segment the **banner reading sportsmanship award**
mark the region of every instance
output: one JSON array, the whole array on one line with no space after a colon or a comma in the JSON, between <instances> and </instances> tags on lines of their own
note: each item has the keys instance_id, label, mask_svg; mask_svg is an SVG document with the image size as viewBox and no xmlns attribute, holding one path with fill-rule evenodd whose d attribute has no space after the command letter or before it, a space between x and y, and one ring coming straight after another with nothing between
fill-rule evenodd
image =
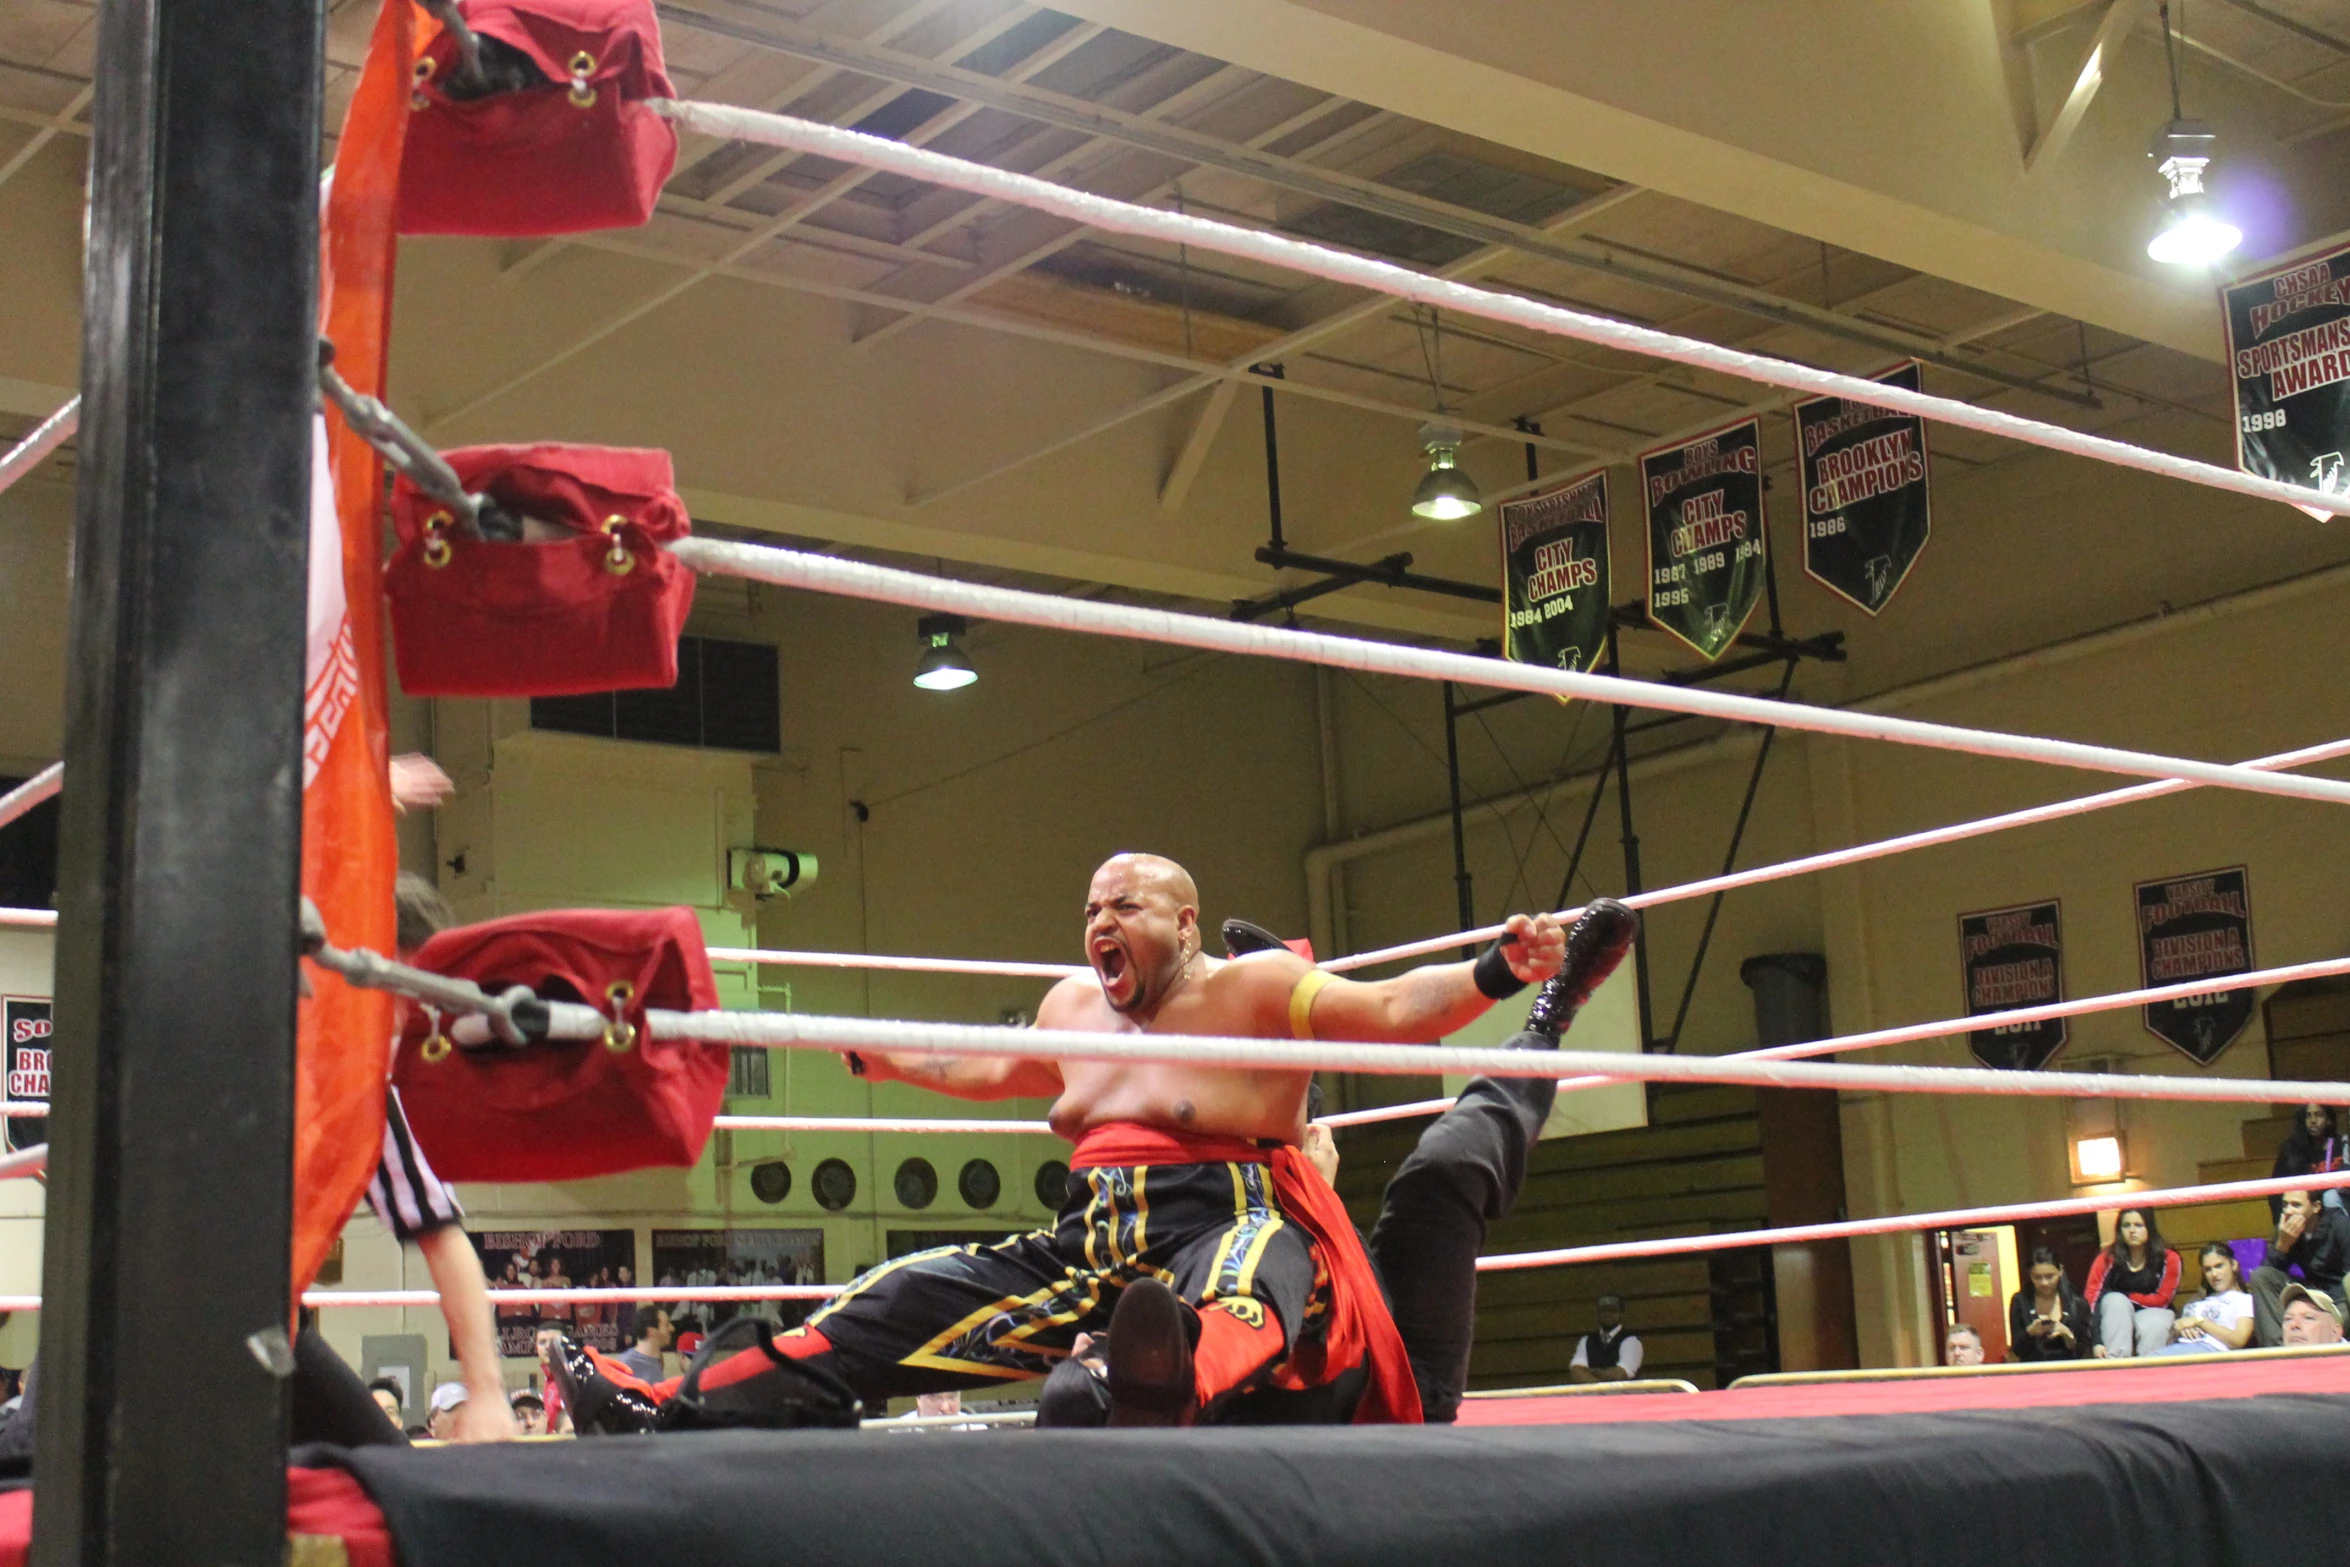
<instances>
[{"instance_id":1,"label":"banner reading sportsmanship award","mask_svg":"<svg viewBox=\"0 0 2350 1567\"><path fill-rule=\"evenodd\" d=\"M2135 899L2143 984L2148 988L2249 971L2254 968L2246 867L2163 878L2135 886ZM2146 1005L2142 1010L2146 1028L2206 1067L2236 1039L2250 1019L2256 996L2250 987Z\"/></svg>"},{"instance_id":2,"label":"banner reading sportsmanship award","mask_svg":"<svg viewBox=\"0 0 2350 1567\"><path fill-rule=\"evenodd\" d=\"M2327 255L2295 262L2222 289L2235 398L2238 463L2243 471L2331 495L2350 494L2350 264L2350 246Z\"/></svg>"},{"instance_id":3,"label":"banner reading sportsmanship award","mask_svg":"<svg viewBox=\"0 0 2350 1567\"><path fill-rule=\"evenodd\" d=\"M1648 518L1649 618L1712 661L1730 644L1752 612L1763 590L1765 550L1762 479L1759 456L1760 419L1750 418L1705 435L1642 455L1639 465Z\"/></svg>"},{"instance_id":4,"label":"banner reading sportsmanship award","mask_svg":"<svg viewBox=\"0 0 2350 1567\"><path fill-rule=\"evenodd\" d=\"M1504 502L1499 509L1504 565L1504 654L1509 660L1584 673L1597 663L1606 645L1610 606L1609 502L1607 473L1602 470L1539 493Z\"/></svg>"},{"instance_id":5,"label":"banner reading sportsmanship award","mask_svg":"<svg viewBox=\"0 0 2350 1567\"><path fill-rule=\"evenodd\" d=\"M2061 938L2058 902L2054 901L1961 915L1960 929L1967 1016L1978 1016L2059 1001L2063 996ZM1984 1066L1996 1069L2038 1070L2056 1055L2068 1040L2067 1020L2062 1018L1973 1031L1968 1034L1969 1049Z\"/></svg>"},{"instance_id":6,"label":"banner reading sportsmanship award","mask_svg":"<svg viewBox=\"0 0 2350 1567\"><path fill-rule=\"evenodd\" d=\"M1927 541L1931 527L1924 420L1892 409L1831 397L1801 401L1794 406L1803 509L1804 570L1829 589L1875 616L1893 596ZM1912 392L1921 390L1921 369L1914 361L1873 379Z\"/></svg>"}]
</instances>

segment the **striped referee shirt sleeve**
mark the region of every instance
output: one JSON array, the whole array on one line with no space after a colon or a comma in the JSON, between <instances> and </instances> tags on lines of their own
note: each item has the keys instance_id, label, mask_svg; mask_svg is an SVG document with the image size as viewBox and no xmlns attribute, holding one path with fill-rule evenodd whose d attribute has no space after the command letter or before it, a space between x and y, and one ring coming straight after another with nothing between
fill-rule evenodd
<instances>
[{"instance_id":1,"label":"striped referee shirt sleeve","mask_svg":"<svg viewBox=\"0 0 2350 1567\"><path fill-rule=\"evenodd\" d=\"M463 1212L452 1189L437 1177L413 1138L396 1089L387 1087L386 1117L381 1155L376 1172L367 1189L367 1201L380 1221L404 1244L429 1232L463 1222Z\"/></svg>"}]
</instances>

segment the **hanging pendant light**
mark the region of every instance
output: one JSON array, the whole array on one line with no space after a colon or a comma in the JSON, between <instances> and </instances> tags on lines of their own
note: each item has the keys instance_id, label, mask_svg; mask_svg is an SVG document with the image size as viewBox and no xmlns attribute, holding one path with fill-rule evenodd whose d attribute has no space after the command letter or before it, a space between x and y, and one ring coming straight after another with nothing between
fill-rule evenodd
<instances>
[{"instance_id":1,"label":"hanging pendant light","mask_svg":"<svg viewBox=\"0 0 2350 1567\"><path fill-rule=\"evenodd\" d=\"M2209 123L2185 118L2181 105L2179 71L2169 5L2165 2L2160 9L2174 117L2158 132L2148 153L2169 185L2163 217L2146 250L2152 260L2172 265L2210 267L2242 243L2242 230L2210 211L2203 175L2212 159L2216 137Z\"/></svg>"},{"instance_id":2,"label":"hanging pendant light","mask_svg":"<svg viewBox=\"0 0 2350 1567\"><path fill-rule=\"evenodd\" d=\"M964 617L943 614L924 617L919 623L918 636L925 645L925 650L918 662L912 682L919 688L932 691L948 691L963 688L975 682L979 676L956 639L969 631Z\"/></svg>"},{"instance_id":3,"label":"hanging pendant light","mask_svg":"<svg viewBox=\"0 0 2350 1567\"><path fill-rule=\"evenodd\" d=\"M1411 508L1414 515L1431 520L1452 521L1475 515L1484 508L1481 493L1474 481L1456 464L1464 433L1455 426L1432 422L1419 428L1419 439L1431 465L1416 489Z\"/></svg>"}]
</instances>

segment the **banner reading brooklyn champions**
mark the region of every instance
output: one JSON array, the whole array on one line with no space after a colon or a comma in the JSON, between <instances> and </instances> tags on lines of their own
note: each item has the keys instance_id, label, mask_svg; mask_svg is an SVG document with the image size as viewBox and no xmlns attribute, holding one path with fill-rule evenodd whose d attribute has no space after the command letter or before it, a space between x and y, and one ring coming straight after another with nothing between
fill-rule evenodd
<instances>
[{"instance_id":1,"label":"banner reading brooklyn champions","mask_svg":"<svg viewBox=\"0 0 2350 1567\"><path fill-rule=\"evenodd\" d=\"M12 997L0 999L0 1023L4 1023L6 1036L6 1100L12 1103L45 1103L51 1098L52 1008L50 1000ZM46 1116L5 1121L5 1146L10 1150L29 1148L47 1142Z\"/></svg>"},{"instance_id":2,"label":"banner reading brooklyn champions","mask_svg":"<svg viewBox=\"0 0 2350 1567\"><path fill-rule=\"evenodd\" d=\"M1648 520L1649 618L1711 660L1719 656L1742 628L1763 591L1765 551L1759 418L1749 418L1714 432L1642 455L1639 468Z\"/></svg>"},{"instance_id":3,"label":"banner reading brooklyn champions","mask_svg":"<svg viewBox=\"0 0 2350 1567\"><path fill-rule=\"evenodd\" d=\"M1794 410L1803 506L1803 557L1807 574L1874 616L1890 600L1927 542L1930 529L1929 484L1923 419L1891 409L1833 397L1799 401ZM1921 368L1914 362L1875 378L1881 384L1920 391Z\"/></svg>"},{"instance_id":4,"label":"banner reading brooklyn champions","mask_svg":"<svg viewBox=\"0 0 2350 1567\"><path fill-rule=\"evenodd\" d=\"M2350 246L2327 255L2298 261L2222 289L2235 400L2238 464L2246 472L2331 495L2350 494L2350 330Z\"/></svg>"},{"instance_id":5,"label":"banner reading brooklyn champions","mask_svg":"<svg viewBox=\"0 0 2350 1567\"><path fill-rule=\"evenodd\" d=\"M1960 929L1967 1016L1979 1016L2055 1002L2063 997L2062 958L2059 903L2048 902L1961 915ZM1968 1034L1969 1049L1984 1066L1997 1069L2038 1070L2062 1049L2068 1038L2067 1022L2062 1018L1975 1030Z\"/></svg>"},{"instance_id":6,"label":"banner reading brooklyn champions","mask_svg":"<svg viewBox=\"0 0 2350 1567\"><path fill-rule=\"evenodd\" d=\"M1510 660L1578 672L1590 669L1604 652L1610 608L1609 497L1607 472L1602 470L1542 492L1505 502L1499 508L1504 567L1504 654Z\"/></svg>"},{"instance_id":7,"label":"banner reading brooklyn champions","mask_svg":"<svg viewBox=\"0 0 2350 1567\"><path fill-rule=\"evenodd\" d=\"M2137 884L2135 895L2143 983L2149 988L2250 971L2254 967L2246 867L2193 873ZM2145 1026L2202 1065L2209 1065L2236 1039L2252 1016L2256 993L2248 987L2146 1005L2143 1009Z\"/></svg>"}]
</instances>

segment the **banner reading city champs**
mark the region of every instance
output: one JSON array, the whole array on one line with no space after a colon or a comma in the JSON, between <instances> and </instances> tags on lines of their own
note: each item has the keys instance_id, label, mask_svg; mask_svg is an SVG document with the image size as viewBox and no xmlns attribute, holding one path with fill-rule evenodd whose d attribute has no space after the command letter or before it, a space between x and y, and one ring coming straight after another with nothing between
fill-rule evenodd
<instances>
[{"instance_id":1,"label":"banner reading city champs","mask_svg":"<svg viewBox=\"0 0 2350 1567\"><path fill-rule=\"evenodd\" d=\"M0 1023L4 1023L6 1039L6 1099L8 1103L47 1102L50 1097L52 1020L50 1000L11 997L0 999ZM5 1147L12 1151L47 1142L45 1117L6 1120Z\"/></svg>"},{"instance_id":2,"label":"banner reading city champs","mask_svg":"<svg viewBox=\"0 0 2350 1567\"><path fill-rule=\"evenodd\" d=\"M1578 672L1590 670L1605 649L1610 609L1609 497L1607 472L1602 470L1539 493L1504 502L1499 509L1504 561L1505 657L1515 661Z\"/></svg>"},{"instance_id":3,"label":"banner reading city champs","mask_svg":"<svg viewBox=\"0 0 2350 1567\"><path fill-rule=\"evenodd\" d=\"M2350 271L2350 247L2323 256L2291 263L2222 289L2231 371L2234 379L2238 464L2246 472L2331 495L2350 494Z\"/></svg>"},{"instance_id":4,"label":"banner reading city champs","mask_svg":"<svg viewBox=\"0 0 2350 1567\"><path fill-rule=\"evenodd\" d=\"M1807 574L1874 616L1891 599L1927 542L1930 530L1929 484L1923 419L1887 408L1831 397L1800 401L1794 409L1803 505L1803 555ZM1914 362L1875 378L1881 384L1919 392L1921 368Z\"/></svg>"},{"instance_id":5,"label":"banner reading city champs","mask_svg":"<svg viewBox=\"0 0 2350 1567\"><path fill-rule=\"evenodd\" d=\"M1644 454L1640 461L1643 497L1648 519L1649 618L1712 661L1740 632L1763 591L1765 546L1759 418L1751 418L1691 440Z\"/></svg>"},{"instance_id":6,"label":"banner reading city champs","mask_svg":"<svg viewBox=\"0 0 2350 1567\"><path fill-rule=\"evenodd\" d=\"M1962 915L1960 929L1967 1016L1978 1016L2059 1001L2063 994L2061 938L2058 902L2048 902ZM2069 1036L2064 1018L1970 1031L1969 1048L1982 1065L1997 1069L2038 1070L2062 1049Z\"/></svg>"},{"instance_id":7,"label":"banner reading city champs","mask_svg":"<svg viewBox=\"0 0 2350 1567\"><path fill-rule=\"evenodd\" d=\"M2137 884L2135 894L2143 982L2148 988L2249 971L2254 967L2246 868L2193 873ZM2249 1023L2256 998L2250 987L2146 1005L2142 1010L2145 1027L2203 1065L2210 1065Z\"/></svg>"},{"instance_id":8,"label":"banner reading city champs","mask_svg":"<svg viewBox=\"0 0 2350 1567\"><path fill-rule=\"evenodd\" d=\"M634 1230L627 1229L478 1232L472 1238L491 1289L615 1288L632 1286L636 1252ZM510 1358L535 1357L535 1336L540 1327L558 1327L586 1346L610 1354L629 1346L634 1308L626 1303L594 1302L586 1303L500 1303L494 1309L501 1355Z\"/></svg>"}]
</instances>

